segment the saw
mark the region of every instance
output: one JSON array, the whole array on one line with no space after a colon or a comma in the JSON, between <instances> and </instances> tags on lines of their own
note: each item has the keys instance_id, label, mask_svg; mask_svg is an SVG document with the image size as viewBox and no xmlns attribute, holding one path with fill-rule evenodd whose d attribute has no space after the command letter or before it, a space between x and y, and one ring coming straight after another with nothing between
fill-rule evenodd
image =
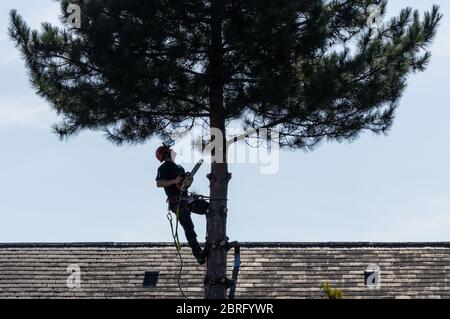
<instances>
[{"instance_id":1,"label":"saw","mask_svg":"<svg viewBox=\"0 0 450 319\"><path fill-rule=\"evenodd\" d=\"M198 171L202 165L204 161L202 158L194 167L191 172L187 172L184 178L183 182L177 185L178 187L181 191L185 191L192 185L194 178L195 175Z\"/></svg>"}]
</instances>

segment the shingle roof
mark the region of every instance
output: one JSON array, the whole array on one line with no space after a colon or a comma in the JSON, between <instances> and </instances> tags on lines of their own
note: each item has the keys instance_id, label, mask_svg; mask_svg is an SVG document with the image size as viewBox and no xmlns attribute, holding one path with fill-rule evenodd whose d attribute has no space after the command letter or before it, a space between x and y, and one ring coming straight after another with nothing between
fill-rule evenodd
<instances>
[{"instance_id":1,"label":"shingle roof","mask_svg":"<svg viewBox=\"0 0 450 319\"><path fill-rule=\"evenodd\" d=\"M320 286L322 282L329 282L333 287L342 289L347 298L392 298L401 297L424 298L450 298L450 243L259 243L241 244L241 267L235 298L324 298ZM0 244L0 298L175 298L181 298L177 285L179 265L174 245L163 243L108 243L82 244ZM201 298L204 268L195 264L188 248L184 246L183 251L185 262L182 278L182 285L187 295L193 298ZM381 270L380 289L366 288L364 281L366 267L371 264L377 264ZM70 265L78 265L81 271L81 288L68 288L67 281L69 274L67 270ZM160 272L156 287L143 287L145 272ZM231 273L233 256L230 251L229 260Z\"/></svg>"}]
</instances>

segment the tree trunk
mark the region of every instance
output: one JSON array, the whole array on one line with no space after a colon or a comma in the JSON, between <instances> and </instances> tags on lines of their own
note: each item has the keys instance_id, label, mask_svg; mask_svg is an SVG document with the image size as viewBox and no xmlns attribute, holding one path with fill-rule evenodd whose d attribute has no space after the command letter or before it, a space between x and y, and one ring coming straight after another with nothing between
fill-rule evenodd
<instances>
[{"instance_id":1,"label":"tree trunk","mask_svg":"<svg viewBox=\"0 0 450 319\"><path fill-rule=\"evenodd\" d=\"M210 210L207 216L207 243L214 244L226 239L227 199L228 183L231 176L228 171L226 143L225 118L223 94L223 56L222 33L222 19L223 5L221 0L211 0L211 42L209 55L210 95L210 126L222 132L222 141L218 141L219 136L214 136L216 144L222 146L211 150L211 159L212 157L210 180L210 195L211 199ZM205 299L226 299L226 294L227 290L225 284L217 282L221 279L225 278L227 271L227 251L225 247L220 246L219 248L210 250L208 257L206 278L205 283ZM222 162L213 162L216 155L217 157Z\"/></svg>"},{"instance_id":2,"label":"tree trunk","mask_svg":"<svg viewBox=\"0 0 450 319\"><path fill-rule=\"evenodd\" d=\"M211 167L210 184L210 194L211 198L210 211L207 217L207 242L212 243L218 243L226 238L227 206L227 195L229 176L227 165L226 163L212 163ZM205 283L205 299L226 299L227 293L226 286L219 279L225 278L227 273L227 248L217 244L217 249L211 250L208 257L206 277L209 279Z\"/></svg>"}]
</instances>

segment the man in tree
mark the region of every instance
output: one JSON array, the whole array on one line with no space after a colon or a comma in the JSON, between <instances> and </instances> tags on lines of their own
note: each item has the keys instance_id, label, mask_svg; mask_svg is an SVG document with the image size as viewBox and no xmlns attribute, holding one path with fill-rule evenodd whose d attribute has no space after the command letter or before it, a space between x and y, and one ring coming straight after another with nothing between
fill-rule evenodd
<instances>
[{"instance_id":1,"label":"man in tree","mask_svg":"<svg viewBox=\"0 0 450 319\"><path fill-rule=\"evenodd\" d=\"M201 266L206 262L206 256L197 240L197 235L194 229L194 225L191 217L191 213L202 215L206 215L209 205L205 200L197 198L196 196L190 197L186 190L181 189L186 173L183 167L175 163L174 153L168 146L164 145L157 149L156 154L156 158L163 163L158 169L156 180L158 188L164 188L167 198L169 208L176 216L185 231L186 238L194 256Z\"/></svg>"},{"instance_id":2,"label":"man in tree","mask_svg":"<svg viewBox=\"0 0 450 319\"><path fill-rule=\"evenodd\" d=\"M391 127L410 73L426 70L431 54L428 50L442 16L437 5L421 16L418 11L407 8L374 29L375 22L386 16L387 0L95 0L59 0L64 19L69 20L71 9L78 4L80 14L78 23L61 28L44 23L41 32L32 31L16 11L11 12L10 36L23 54L32 83L38 94L45 98L62 118L54 130L63 137L69 137L87 129L105 132L107 138L116 143L143 143L155 136L166 138L179 128L191 129L197 119L221 132L221 137L213 136L223 147L211 151L210 184L210 207L207 216L207 238L210 245L226 240L228 186L231 178L227 160L227 124L240 122L244 129L267 129L279 132L279 146L283 148L310 150L325 141L352 141L365 132L387 133ZM204 292L206 298L226 298L224 279L227 273L227 247L221 247L208 253ZM379 8L375 16L370 8L374 5Z\"/></svg>"}]
</instances>

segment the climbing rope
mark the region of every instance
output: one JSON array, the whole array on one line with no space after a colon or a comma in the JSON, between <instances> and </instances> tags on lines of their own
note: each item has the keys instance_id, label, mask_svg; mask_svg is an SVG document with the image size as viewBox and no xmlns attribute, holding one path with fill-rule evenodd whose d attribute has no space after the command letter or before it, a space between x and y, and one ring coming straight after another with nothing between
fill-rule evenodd
<instances>
[{"instance_id":1,"label":"climbing rope","mask_svg":"<svg viewBox=\"0 0 450 319\"><path fill-rule=\"evenodd\" d=\"M182 273L184 265L184 261L181 252L182 247L181 246L178 233L180 208L182 198L183 197L179 196L176 212L176 219L175 228L174 226L172 214L169 210L167 217L169 221L171 229L171 231L173 239L177 252L180 262L180 266L177 281L178 288L183 297L189 300L190 299L185 293L182 287L181 282Z\"/></svg>"}]
</instances>

